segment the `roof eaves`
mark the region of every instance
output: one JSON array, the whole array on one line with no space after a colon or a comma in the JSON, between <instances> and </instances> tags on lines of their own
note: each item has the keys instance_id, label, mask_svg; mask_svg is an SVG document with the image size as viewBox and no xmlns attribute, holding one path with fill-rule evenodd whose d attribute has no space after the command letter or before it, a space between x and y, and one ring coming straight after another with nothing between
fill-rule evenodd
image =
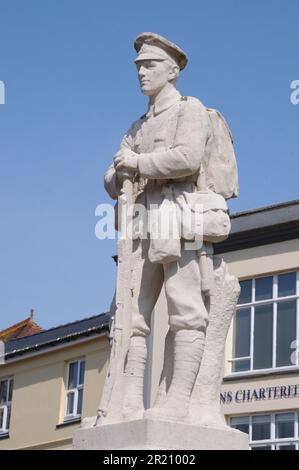
<instances>
[{"instance_id":1,"label":"roof eaves","mask_svg":"<svg viewBox=\"0 0 299 470\"><path fill-rule=\"evenodd\" d=\"M287 208L293 206L299 205L299 200L298 199L284 202L261 207L233 213L229 216L233 219L240 217L243 217L248 215L252 215L257 213L271 211L276 209L280 209Z\"/></svg>"},{"instance_id":2,"label":"roof eaves","mask_svg":"<svg viewBox=\"0 0 299 470\"><path fill-rule=\"evenodd\" d=\"M68 342L75 341L81 337L99 334L99 335L104 334L109 331L109 323L103 323L97 326L91 327L82 331L69 334L62 337L59 337L53 340L47 341L43 343L37 343L34 345L29 346L21 349L17 349L10 351L5 354L5 360L12 358L18 355L25 355L31 352L39 351L50 347L54 347L61 344Z\"/></svg>"}]
</instances>

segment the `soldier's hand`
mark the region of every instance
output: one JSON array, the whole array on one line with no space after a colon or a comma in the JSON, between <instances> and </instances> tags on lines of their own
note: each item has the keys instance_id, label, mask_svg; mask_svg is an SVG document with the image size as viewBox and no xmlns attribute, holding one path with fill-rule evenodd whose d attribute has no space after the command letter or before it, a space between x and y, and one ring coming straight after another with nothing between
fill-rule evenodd
<instances>
[{"instance_id":1,"label":"soldier's hand","mask_svg":"<svg viewBox=\"0 0 299 470\"><path fill-rule=\"evenodd\" d=\"M119 150L114 157L114 166L119 177L124 173L133 174L135 174L138 170L138 155L132 151L128 150Z\"/></svg>"}]
</instances>

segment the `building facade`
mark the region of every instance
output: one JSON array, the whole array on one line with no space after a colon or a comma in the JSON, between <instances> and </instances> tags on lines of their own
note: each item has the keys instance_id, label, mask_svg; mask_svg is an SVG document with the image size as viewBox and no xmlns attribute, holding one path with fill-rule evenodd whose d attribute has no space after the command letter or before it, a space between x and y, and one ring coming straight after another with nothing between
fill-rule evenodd
<instances>
[{"instance_id":1,"label":"building facade","mask_svg":"<svg viewBox=\"0 0 299 470\"><path fill-rule=\"evenodd\" d=\"M299 449L298 419L299 409L299 362L298 357L299 333L299 200L239 213L232 216L232 230L229 239L215 246L215 254L222 256L227 263L231 273L239 278L241 289L241 293L236 314L233 319L227 338L224 362L224 374L221 397L222 408L228 424L249 434L250 446L258 450L269 449L276 450ZM163 338L167 331L166 299L162 294L153 315L153 328L156 333L150 344L152 361L149 373L148 404L152 404L158 387L159 375L163 360Z\"/></svg>"},{"instance_id":2,"label":"building facade","mask_svg":"<svg viewBox=\"0 0 299 470\"><path fill-rule=\"evenodd\" d=\"M108 336L109 320L108 315L99 315L83 320L43 331L39 333L11 340L5 343L6 361L0 365L0 450L9 449L70 449L74 430L79 426L82 417L94 415L98 406L99 399L105 378L109 354L109 343Z\"/></svg>"},{"instance_id":3,"label":"building facade","mask_svg":"<svg viewBox=\"0 0 299 470\"><path fill-rule=\"evenodd\" d=\"M230 272L240 279L241 293L236 314L233 319L227 339L224 363L224 377L220 399L225 416L229 425L248 433L251 447L257 450L299 450L299 238L299 200L232 215L232 231L228 240L216 246L216 253L222 256L229 266ZM109 354L109 343L108 339L109 319L107 314L93 317L21 338L11 339L5 343L6 361L0 367L0 449L70 449L73 431L79 426L82 417L94 415L104 382ZM164 293L162 293L152 317L153 336L149 339L149 352L150 358L145 386L146 390L146 406L150 406L154 399L163 362L163 338L167 330L167 318Z\"/></svg>"},{"instance_id":4,"label":"building facade","mask_svg":"<svg viewBox=\"0 0 299 470\"><path fill-rule=\"evenodd\" d=\"M236 215L233 219L233 230L231 238L219 248L232 273L240 279L241 293L236 314L232 322L226 345L225 370L221 399L224 412L230 425L248 433L252 448L259 450L299 450L299 430L298 425L299 409L299 216L299 201L291 202Z\"/></svg>"}]
</instances>

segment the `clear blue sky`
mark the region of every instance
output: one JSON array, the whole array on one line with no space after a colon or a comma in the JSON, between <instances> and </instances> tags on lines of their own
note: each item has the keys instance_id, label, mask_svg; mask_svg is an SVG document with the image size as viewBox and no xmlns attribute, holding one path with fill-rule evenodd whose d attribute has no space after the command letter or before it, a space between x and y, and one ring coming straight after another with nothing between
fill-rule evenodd
<instances>
[{"instance_id":1,"label":"clear blue sky","mask_svg":"<svg viewBox=\"0 0 299 470\"><path fill-rule=\"evenodd\" d=\"M290 103L290 83L299 78L298 57L299 32L298 21L298 0L186 0L117 1L87 0L0 0L0 79L6 84L6 104L0 106L0 329L25 318L32 306L36 311L35 320L45 328L106 311L113 293L116 270L111 257L116 250L114 241L97 241L93 230L97 221L94 212L97 205L109 200L103 189L103 174L117 149L121 138L131 122L146 111L146 99L139 91L133 60L135 56L133 45L134 38L140 31L153 31L166 36L186 50L189 56L189 64L181 76L178 88L182 94L197 96L208 106L220 109L228 121L234 135L240 180L240 197L229 204L233 212L298 198L298 137L299 107Z\"/></svg>"}]
</instances>

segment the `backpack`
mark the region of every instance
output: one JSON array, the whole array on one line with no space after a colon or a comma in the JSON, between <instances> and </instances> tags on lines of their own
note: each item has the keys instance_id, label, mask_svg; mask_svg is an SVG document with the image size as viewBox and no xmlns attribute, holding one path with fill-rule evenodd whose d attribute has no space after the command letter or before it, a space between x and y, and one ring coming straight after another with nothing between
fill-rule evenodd
<instances>
[{"instance_id":1,"label":"backpack","mask_svg":"<svg viewBox=\"0 0 299 470\"><path fill-rule=\"evenodd\" d=\"M209 189L216 193L221 195L226 199L234 198L238 196L238 176L236 160L233 145L233 140L231 132L224 118L218 110L206 108L211 122L212 133L208 140L205 150L204 156L197 183L198 187L202 190Z\"/></svg>"}]
</instances>

